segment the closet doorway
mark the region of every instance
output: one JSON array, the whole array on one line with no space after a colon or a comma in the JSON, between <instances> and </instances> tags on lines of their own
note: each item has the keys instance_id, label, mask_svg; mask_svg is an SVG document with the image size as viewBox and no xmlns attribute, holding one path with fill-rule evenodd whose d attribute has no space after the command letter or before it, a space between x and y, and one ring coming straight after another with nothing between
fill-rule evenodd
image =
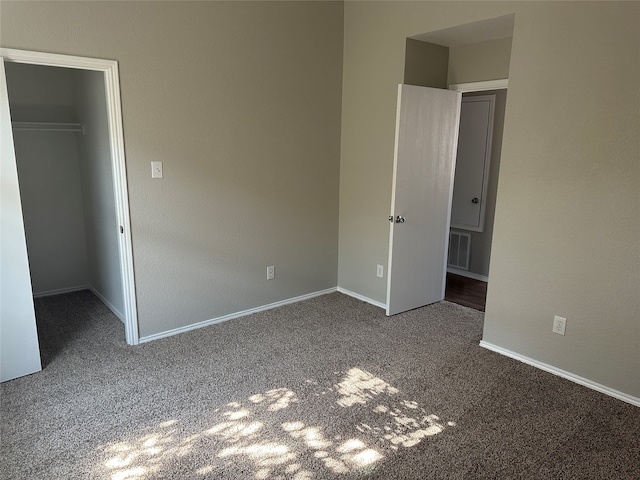
<instances>
[{"instance_id":1,"label":"closet doorway","mask_svg":"<svg viewBox=\"0 0 640 480\"><path fill-rule=\"evenodd\" d=\"M138 344L138 335L128 202L124 156L117 62L6 49L0 49L3 59L11 118L20 202L10 207L22 216L28 254L27 274L31 281L30 296L39 297L89 289L124 323L127 343ZM4 314L2 320L3 333L13 331L7 324L13 320ZM3 261L3 276L13 274L15 270L6 269ZM19 231L7 231L8 235L21 236ZM21 338L17 337L11 341L19 344ZM3 298L3 302L12 302L11 298Z\"/></svg>"}]
</instances>

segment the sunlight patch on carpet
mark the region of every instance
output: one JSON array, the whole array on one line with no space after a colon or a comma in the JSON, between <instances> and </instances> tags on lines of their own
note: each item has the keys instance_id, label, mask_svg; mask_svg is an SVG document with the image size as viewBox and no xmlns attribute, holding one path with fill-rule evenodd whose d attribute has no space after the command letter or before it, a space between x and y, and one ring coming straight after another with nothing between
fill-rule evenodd
<instances>
[{"instance_id":1,"label":"sunlight patch on carpet","mask_svg":"<svg viewBox=\"0 0 640 480\"><path fill-rule=\"evenodd\" d=\"M350 407L356 404L364 404L375 397L382 394L391 395L397 394L399 391L381 379L367 372L357 368L352 368L347 373L343 380L335 386L337 392L342 396L337 402L341 407Z\"/></svg>"},{"instance_id":2,"label":"sunlight patch on carpet","mask_svg":"<svg viewBox=\"0 0 640 480\"><path fill-rule=\"evenodd\" d=\"M194 475L206 477L237 469L247 478L266 479L277 477L306 480L331 474L366 473L374 471L377 465L400 448L411 448L427 438L441 433L456 423L442 422L438 416L428 412L416 402L402 397L399 390L375 375L356 367L343 373L336 372L337 382L324 388L315 381L306 382L312 388L297 392L288 388L276 388L213 408L208 419L209 425L195 429L188 423L175 418L161 421L154 427L149 427L133 440L114 442L102 448L106 458L102 466L110 471L112 480L133 480L161 474L165 468L186 468ZM312 413L319 409L322 414L313 421L309 421L305 403L311 400L322 404L312 406Z\"/></svg>"}]
</instances>

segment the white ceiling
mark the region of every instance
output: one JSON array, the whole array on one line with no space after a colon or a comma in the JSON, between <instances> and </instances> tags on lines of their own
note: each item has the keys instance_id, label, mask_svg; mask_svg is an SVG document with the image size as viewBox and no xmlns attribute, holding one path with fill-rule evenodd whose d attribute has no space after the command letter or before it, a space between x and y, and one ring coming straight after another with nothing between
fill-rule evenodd
<instances>
[{"instance_id":1,"label":"white ceiling","mask_svg":"<svg viewBox=\"0 0 640 480\"><path fill-rule=\"evenodd\" d=\"M503 38L511 37L513 33L515 14L511 14L489 19L436 31L421 34L409 37L416 40L432 43L448 47L453 47L461 45L479 43L485 41Z\"/></svg>"}]
</instances>

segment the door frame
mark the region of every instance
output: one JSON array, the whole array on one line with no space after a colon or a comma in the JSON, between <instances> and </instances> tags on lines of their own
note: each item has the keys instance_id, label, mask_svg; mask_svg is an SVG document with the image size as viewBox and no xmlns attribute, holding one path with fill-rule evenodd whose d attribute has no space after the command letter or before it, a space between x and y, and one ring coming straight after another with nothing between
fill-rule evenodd
<instances>
[{"instance_id":1,"label":"door frame","mask_svg":"<svg viewBox=\"0 0 640 480\"><path fill-rule=\"evenodd\" d=\"M495 80L456 84L452 84L448 86L448 89L458 91L463 93L468 92L477 92L482 91L497 90L508 89L508 79L499 79Z\"/></svg>"},{"instance_id":2,"label":"door frame","mask_svg":"<svg viewBox=\"0 0 640 480\"><path fill-rule=\"evenodd\" d=\"M119 228L121 233L118 237L120 267L123 292L125 335L127 344L134 345L139 344L139 336L131 232L123 129L118 65L118 61L5 48L0 48L0 56L7 62L87 70L102 72L104 79L109 132L109 139L117 224L113 228Z\"/></svg>"}]
</instances>

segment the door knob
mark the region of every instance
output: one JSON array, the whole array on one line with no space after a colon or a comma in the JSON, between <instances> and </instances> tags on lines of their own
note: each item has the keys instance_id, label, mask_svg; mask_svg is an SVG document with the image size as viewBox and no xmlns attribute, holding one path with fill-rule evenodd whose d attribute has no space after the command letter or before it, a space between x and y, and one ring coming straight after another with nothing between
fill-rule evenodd
<instances>
[{"instance_id":1,"label":"door knob","mask_svg":"<svg viewBox=\"0 0 640 480\"><path fill-rule=\"evenodd\" d=\"M392 224L394 222L394 218L393 216L389 216L388 219Z\"/></svg>"},{"instance_id":2,"label":"door knob","mask_svg":"<svg viewBox=\"0 0 640 480\"><path fill-rule=\"evenodd\" d=\"M476 197L475 197L470 201L474 204L477 204L479 201L480 200Z\"/></svg>"},{"instance_id":3,"label":"door knob","mask_svg":"<svg viewBox=\"0 0 640 480\"><path fill-rule=\"evenodd\" d=\"M405 218L399 215L398 215L395 221L397 222L395 223L405 223Z\"/></svg>"}]
</instances>

